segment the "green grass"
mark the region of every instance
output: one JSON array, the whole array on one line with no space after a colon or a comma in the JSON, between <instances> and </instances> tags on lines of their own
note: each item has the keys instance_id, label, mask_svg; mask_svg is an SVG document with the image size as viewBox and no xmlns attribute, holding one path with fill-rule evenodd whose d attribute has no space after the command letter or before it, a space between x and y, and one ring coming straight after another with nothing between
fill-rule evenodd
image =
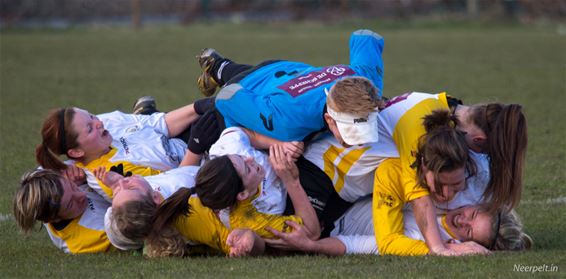
<instances>
[{"instance_id":1,"label":"green grass","mask_svg":"<svg viewBox=\"0 0 566 279\"><path fill-rule=\"evenodd\" d=\"M559 273L537 273L538 276L558 277L566 275L566 221L566 170L566 123L566 37L557 33L555 27L490 26L458 24L454 26L435 24L425 26L373 23L326 25L311 23L284 25L197 25L186 27L148 27L138 33L126 28L111 29L106 27L58 31L48 30L4 30L0 35L0 177L0 248L0 277L157 277L251 277L255 278L286 277L465 277L526 277L532 274L514 272L514 264L559 266ZM53 247L44 230L37 231L27 238L19 233L12 219L4 220L11 212L11 201L21 173L35 167L34 148L40 141L39 129L43 118L49 109L61 106L79 106L96 113L117 110L128 111L139 96L154 95L161 110L169 110L199 98L195 82L199 70L194 56L201 48L212 47L240 62L257 63L265 59L278 58L303 61L317 65L348 63L348 38L350 32L361 27L376 30L386 38L384 57L385 67L385 95L391 96L410 91L433 92L446 91L471 103L493 101L522 103L527 116L530 135L522 205L518 208L527 230L535 240L534 250L521 253L499 253L490 257L445 258L427 257L412 258L353 256L334 258L319 256L301 256L278 258L226 259L221 257L186 259L145 260L129 253L120 254L72 256L61 253Z\"/></svg>"}]
</instances>

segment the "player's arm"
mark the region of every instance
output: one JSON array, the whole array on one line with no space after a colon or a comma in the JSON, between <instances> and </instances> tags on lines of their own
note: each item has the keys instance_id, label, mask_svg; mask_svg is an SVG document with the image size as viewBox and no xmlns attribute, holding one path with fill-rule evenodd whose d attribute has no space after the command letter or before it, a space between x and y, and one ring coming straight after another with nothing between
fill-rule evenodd
<instances>
[{"instance_id":1,"label":"player's arm","mask_svg":"<svg viewBox=\"0 0 566 279\"><path fill-rule=\"evenodd\" d=\"M437 219L435 213L435 208L430 196L426 195L416 199L410 202L413 210L416 222L426 242L427 246L432 254L444 255L448 253L447 249L442 241L438 228Z\"/></svg>"},{"instance_id":2,"label":"player's arm","mask_svg":"<svg viewBox=\"0 0 566 279\"><path fill-rule=\"evenodd\" d=\"M290 154L294 160L298 159L302 155L304 151L304 143L299 141L284 142L268 136L259 133L246 128L241 128L249 138L251 146L258 149L268 150L271 146L275 145L279 145L283 147L285 153Z\"/></svg>"},{"instance_id":3,"label":"player's arm","mask_svg":"<svg viewBox=\"0 0 566 279\"><path fill-rule=\"evenodd\" d=\"M169 112L165 114L165 120L169 134L169 137L173 137L177 136L187 129L190 124L196 120L199 116L195 111L193 103L188 105L184 106Z\"/></svg>"},{"instance_id":4,"label":"player's arm","mask_svg":"<svg viewBox=\"0 0 566 279\"><path fill-rule=\"evenodd\" d=\"M304 225L307 230L307 235L312 239L317 239L320 235L320 225L316 214L310 202L306 193L300 183L299 178L298 168L292 160L290 155L286 155L281 147L282 146L275 145L270 147L270 162L278 176L281 180L286 188L289 196L294 206L295 214L302 218Z\"/></svg>"},{"instance_id":5,"label":"player's arm","mask_svg":"<svg viewBox=\"0 0 566 279\"><path fill-rule=\"evenodd\" d=\"M400 172L399 161L396 159L388 159L380 165L375 174L374 187L372 206L375 236L380 256L388 254L395 255L424 255L430 251L424 242L412 239L404 235L403 213L402 209L405 203L402 189L400 183Z\"/></svg>"},{"instance_id":6,"label":"player's arm","mask_svg":"<svg viewBox=\"0 0 566 279\"><path fill-rule=\"evenodd\" d=\"M308 237L304 227L292 221L288 221L287 224L293 228L293 231L287 233L275 230L272 228L267 228L278 238L274 239L265 239L266 243L275 248L286 250L291 250L308 252L336 256L344 255L346 252L346 247L343 242L336 238L331 237L318 240L313 240Z\"/></svg>"}]
</instances>

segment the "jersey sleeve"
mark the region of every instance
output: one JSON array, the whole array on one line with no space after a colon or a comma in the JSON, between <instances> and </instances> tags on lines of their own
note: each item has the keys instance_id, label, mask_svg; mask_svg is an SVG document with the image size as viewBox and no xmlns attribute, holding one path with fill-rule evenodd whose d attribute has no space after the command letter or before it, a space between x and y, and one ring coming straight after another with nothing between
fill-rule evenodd
<instances>
[{"instance_id":1,"label":"jersey sleeve","mask_svg":"<svg viewBox=\"0 0 566 279\"><path fill-rule=\"evenodd\" d=\"M412 166L416 159L416 153L420 137L426 133L421 119L426 115L432 112L434 106L430 106L425 103L437 103L436 99L430 99L422 102L413 108L407 111L399 120L393 132L393 139L397 146L400 160L402 177L400 182L403 187L403 199L408 202L428 194L428 190L423 186L419 185L416 178L416 170Z\"/></svg>"},{"instance_id":2,"label":"jersey sleeve","mask_svg":"<svg viewBox=\"0 0 566 279\"><path fill-rule=\"evenodd\" d=\"M250 154L252 149L248 135L239 127L231 127L224 130L221 134L219 138L211 147L209 153L212 156L220 156L232 154Z\"/></svg>"},{"instance_id":3,"label":"jersey sleeve","mask_svg":"<svg viewBox=\"0 0 566 279\"><path fill-rule=\"evenodd\" d=\"M404 198L403 187L400 187L401 163L399 159L388 159L381 164L376 171L372 207L375 236L380 256L389 254L394 255L424 255L430 251L424 242L412 239L404 235L403 207L407 201Z\"/></svg>"},{"instance_id":4,"label":"jersey sleeve","mask_svg":"<svg viewBox=\"0 0 566 279\"><path fill-rule=\"evenodd\" d=\"M333 236L342 242L346 248L346 254L378 254L378 248L377 250L376 240L374 235L336 235L338 236Z\"/></svg>"},{"instance_id":5,"label":"jersey sleeve","mask_svg":"<svg viewBox=\"0 0 566 279\"><path fill-rule=\"evenodd\" d=\"M229 230L224 226L212 210L203 206L197 197L192 197L188 200L190 207L190 212L188 216L180 216L175 222L176 229L189 241L200 244L206 245L216 250L229 254L231 248L227 245L226 240L229 234Z\"/></svg>"},{"instance_id":6,"label":"jersey sleeve","mask_svg":"<svg viewBox=\"0 0 566 279\"><path fill-rule=\"evenodd\" d=\"M252 230L261 237L268 238L274 238L274 235L265 228L270 227L279 231L285 232L289 232L293 229L284 222L289 221L293 221L299 224L303 224L302 219L298 216L294 215L286 216L261 213L257 211L257 210L249 200L240 202L234 207L230 214L230 225L232 229L239 228L248 228Z\"/></svg>"},{"instance_id":7,"label":"jersey sleeve","mask_svg":"<svg viewBox=\"0 0 566 279\"><path fill-rule=\"evenodd\" d=\"M382 36L370 30L358 30L351 34L349 45L350 49L350 65L360 68L368 72L365 76L372 77L374 84L379 90L379 94L382 95L383 85L383 64L382 55L384 44L384 40Z\"/></svg>"}]
</instances>

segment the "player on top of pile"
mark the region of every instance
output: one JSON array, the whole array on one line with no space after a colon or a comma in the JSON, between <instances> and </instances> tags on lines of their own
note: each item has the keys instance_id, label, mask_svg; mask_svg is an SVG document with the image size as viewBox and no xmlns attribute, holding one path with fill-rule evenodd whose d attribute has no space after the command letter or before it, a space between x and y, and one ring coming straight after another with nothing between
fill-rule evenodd
<instances>
[{"instance_id":1,"label":"player on top of pile","mask_svg":"<svg viewBox=\"0 0 566 279\"><path fill-rule=\"evenodd\" d=\"M381 57L384 42L381 36L369 30L357 30L350 37L350 65L336 65L321 67L316 67L300 62L268 60L256 66L238 64L228 59L224 58L213 49L206 49L198 56L203 72L199 78L199 89L206 95L212 95L218 86L224 86L216 97L199 100L195 104L201 114L217 114L217 130L222 131L225 127L240 126L255 131L257 136L267 136L276 140L287 142L294 141L308 141L319 131L330 130L341 143L348 146L377 141L378 135L376 122L382 87L383 65ZM200 156L217 139L196 130L188 145L191 152ZM345 105L346 100L357 100L352 104Z\"/></svg>"}]
</instances>

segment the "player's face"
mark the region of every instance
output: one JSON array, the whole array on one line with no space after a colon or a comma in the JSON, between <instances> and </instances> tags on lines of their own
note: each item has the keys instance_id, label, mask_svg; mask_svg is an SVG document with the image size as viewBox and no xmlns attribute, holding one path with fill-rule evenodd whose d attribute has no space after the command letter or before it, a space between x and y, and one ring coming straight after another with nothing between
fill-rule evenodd
<instances>
[{"instance_id":1,"label":"player's face","mask_svg":"<svg viewBox=\"0 0 566 279\"><path fill-rule=\"evenodd\" d=\"M234 166L238 174L241 178L244 186L244 190L251 196L256 194L259 186L265 176L265 172L262 166L257 163L252 157L246 157L238 155L229 155L229 158Z\"/></svg>"},{"instance_id":2,"label":"player's face","mask_svg":"<svg viewBox=\"0 0 566 279\"><path fill-rule=\"evenodd\" d=\"M346 147L347 148L352 146L350 145L348 145L343 139L334 119L327 113L325 113L324 117L328 127L331 132L335 138L342 146Z\"/></svg>"},{"instance_id":3,"label":"player's face","mask_svg":"<svg viewBox=\"0 0 566 279\"><path fill-rule=\"evenodd\" d=\"M60 202L58 216L61 220L65 220L74 219L82 215L86 208L88 201L86 194L75 184L69 180L65 178L60 178L61 183L63 190L63 194Z\"/></svg>"},{"instance_id":4,"label":"player's face","mask_svg":"<svg viewBox=\"0 0 566 279\"><path fill-rule=\"evenodd\" d=\"M96 116L91 114L87 111L79 108L74 108L75 114L72 122L72 126L77 135L78 149L84 153L81 157L95 159L107 153L112 141L112 137L108 131L104 129L103 123Z\"/></svg>"},{"instance_id":5,"label":"player's face","mask_svg":"<svg viewBox=\"0 0 566 279\"><path fill-rule=\"evenodd\" d=\"M460 241L474 241L487 247L489 244L492 233L492 229L493 217L478 206L468 206L466 207L462 207L448 212L446 216L446 222L451 231L455 234Z\"/></svg>"},{"instance_id":6,"label":"player's face","mask_svg":"<svg viewBox=\"0 0 566 279\"><path fill-rule=\"evenodd\" d=\"M147 196L152 196L153 190L147 181L142 177L138 175L130 176L120 180L117 187L113 191L113 197L112 206L120 206L127 202L135 200L141 200Z\"/></svg>"},{"instance_id":7,"label":"player's face","mask_svg":"<svg viewBox=\"0 0 566 279\"><path fill-rule=\"evenodd\" d=\"M430 183L428 188L429 188L431 195L432 199L437 202L447 202L453 199L457 193L465 189L466 183L465 168L462 167L451 171L445 171L439 173L437 179L434 183L441 186L441 192L437 192L435 187L432 187Z\"/></svg>"}]
</instances>

